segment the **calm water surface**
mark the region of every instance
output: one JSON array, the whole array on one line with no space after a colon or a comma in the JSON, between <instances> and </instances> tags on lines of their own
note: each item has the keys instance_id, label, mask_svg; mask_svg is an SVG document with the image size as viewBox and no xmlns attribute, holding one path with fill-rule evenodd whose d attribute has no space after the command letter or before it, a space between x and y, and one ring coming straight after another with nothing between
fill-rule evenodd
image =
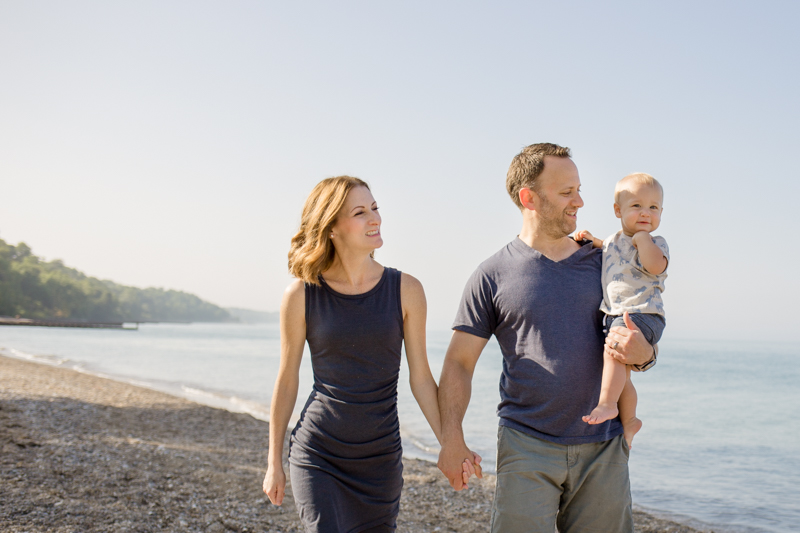
<instances>
[{"instance_id":1,"label":"calm water surface","mask_svg":"<svg viewBox=\"0 0 800 533\"><path fill-rule=\"evenodd\" d=\"M634 443L630 466L634 503L651 511L713 525L717 531L762 532L800 531L800 423L794 413L800 404L800 344L769 344L692 341L674 341L662 340L659 363L652 371L633 376L640 398L639 415L645 424ZM0 326L0 347L2 353L99 374L165 391L218 407L247 412L266 421L279 359L278 325L191 324L154 324L132 331L18 327ZM464 424L468 444L484 457L484 463L491 472L495 461L496 415L501 358L498 345L490 341L476 368L472 399ZM397 397L406 455L435 460L439 448L409 389L407 369L404 363ZM429 332L429 357L434 375L438 378L450 332ZM296 409L301 408L314 382L307 353L301 368L301 388Z\"/></svg>"}]
</instances>

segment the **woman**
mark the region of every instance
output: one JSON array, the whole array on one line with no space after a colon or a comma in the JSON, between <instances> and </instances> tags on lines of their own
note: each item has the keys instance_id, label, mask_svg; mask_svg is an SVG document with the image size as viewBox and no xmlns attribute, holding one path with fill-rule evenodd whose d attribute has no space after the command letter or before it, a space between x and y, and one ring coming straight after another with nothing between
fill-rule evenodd
<instances>
[{"instance_id":1,"label":"woman","mask_svg":"<svg viewBox=\"0 0 800 533\"><path fill-rule=\"evenodd\" d=\"M423 288L417 279L374 261L374 250L382 246L379 209L367 184L358 178L342 176L320 181L305 202L299 232L293 237L289 254L289 271L298 279L286 289L280 310L281 362L271 404L268 468L262 488L274 505L282 504L286 481L281 459L285 432L297 398L300 362L306 340L310 347L315 384L291 437L289 460L294 498L306 531L323 532L394 531L402 486L402 452L397 413L396 392L403 341L408 359L411 389L438 440L441 434L436 385L428 365L425 340L426 302ZM465 464L465 477L472 465Z\"/></svg>"}]
</instances>

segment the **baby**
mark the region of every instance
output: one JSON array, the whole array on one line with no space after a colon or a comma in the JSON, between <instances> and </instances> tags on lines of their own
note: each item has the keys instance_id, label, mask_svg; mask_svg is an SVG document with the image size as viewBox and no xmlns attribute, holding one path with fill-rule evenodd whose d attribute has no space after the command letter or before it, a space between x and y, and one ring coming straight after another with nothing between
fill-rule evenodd
<instances>
[{"instance_id":1,"label":"baby","mask_svg":"<svg viewBox=\"0 0 800 533\"><path fill-rule=\"evenodd\" d=\"M614 209L616 217L621 219L622 230L603 241L593 237L587 230L575 233L575 240L591 239L595 247L603 249L602 266L602 279L604 298L601 309L606 315L604 321L606 332L613 326L626 327L624 314L629 312L629 318L653 346L658 342L665 326L663 303L661 298L670 253L665 240L650 234L659 227L662 210L663 190L656 178L644 173L634 173L625 177L616 184ZM630 368L605 354L599 403L593 411L581 419L590 424L599 424L619 415L623 425L625 438L630 448L634 436L643 424L636 416L637 394L630 380ZM633 370L644 370L634 365Z\"/></svg>"}]
</instances>

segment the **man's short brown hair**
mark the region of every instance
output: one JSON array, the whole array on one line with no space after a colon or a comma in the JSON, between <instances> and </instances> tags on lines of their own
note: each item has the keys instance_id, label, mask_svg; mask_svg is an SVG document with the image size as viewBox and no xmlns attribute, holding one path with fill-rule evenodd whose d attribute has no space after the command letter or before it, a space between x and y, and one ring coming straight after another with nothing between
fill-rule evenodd
<instances>
[{"instance_id":1,"label":"man's short brown hair","mask_svg":"<svg viewBox=\"0 0 800 533\"><path fill-rule=\"evenodd\" d=\"M513 158L507 174L506 184L507 190L511 198L520 210L524 209L519 198L519 193L524 187L537 191L537 179L544 169L544 156L551 156L569 158L571 153L569 148L550 143L539 143L527 146Z\"/></svg>"}]
</instances>

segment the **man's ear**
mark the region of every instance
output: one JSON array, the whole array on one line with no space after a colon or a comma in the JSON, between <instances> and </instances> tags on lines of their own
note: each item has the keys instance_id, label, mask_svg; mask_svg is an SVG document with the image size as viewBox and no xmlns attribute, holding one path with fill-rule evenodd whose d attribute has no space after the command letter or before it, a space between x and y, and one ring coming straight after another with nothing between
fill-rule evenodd
<instances>
[{"instance_id":1,"label":"man's ear","mask_svg":"<svg viewBox=\"0 0 800 533\"><path fill-rule=\"evenodd\" d=\"M534 211L536 210L536 203L539 199L537 194L532 190L528 188L522 188L519 192L519 199L523 207L529 210Z\"/></svg>"},{"instance_id":2,"label":"man's ear","mask_svg":"<svg viewBox=\"0 0 800 533\"><path fill-rule=\"evenodd\" d=\"M622 218L620 206L616 203L614 203L614 212L616 217L618 218Z\"/></svg>"}]
</instances>

